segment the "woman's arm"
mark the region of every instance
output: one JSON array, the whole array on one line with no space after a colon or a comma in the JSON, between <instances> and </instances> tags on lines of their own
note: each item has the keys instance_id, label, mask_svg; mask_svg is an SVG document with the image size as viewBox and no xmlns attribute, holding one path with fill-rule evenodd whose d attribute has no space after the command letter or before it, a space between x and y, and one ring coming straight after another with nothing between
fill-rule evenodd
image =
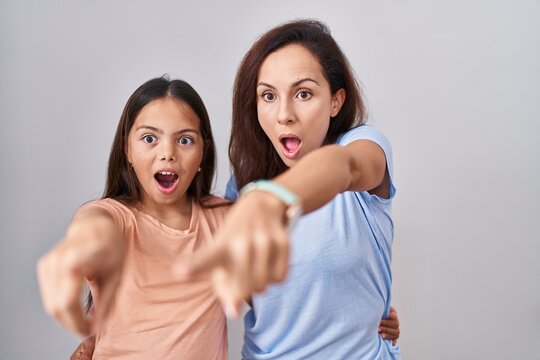
<instances>
[{"instance_id":1,"label":"woman's arm","mask_svg":"<svg viewBox=\"0 0 540 360\"><path fill-rule=\"evenodd\" d=\"M216 241L204 251L198 254L189 265L179 269L185 275L193 275L203 272L211 272L215 292L222 302L228 315L232 317L237 316L244 299L248 297L254 292L263 291L269 283L282 281L287 273L289 250L286 215L287 205L277 196L269 192L256 190L243 195L231 209L223 225L216 235ZM346 191L368 191L384 197L389 195L389 185L385 156L383 150L374 142L367 140L356 140L346 146L331 145L320 148L305 156L294 166L276 178L274 182L297 196L305 214L320 208L340 193Z\"/></svg>"},{"instance_id":2,"label":"woman's arm","mask_svg":"<svg viewBox=\"0 0 540 360\"><path fill-rule=\"evenodd\" d=\"M84 313L84 309L80 300L86 279L93 279L99 288L99 305L96 309L96 320L98 324L104 317L113 297L120 278L124 252L119 229L110 215L104 210L90 209L75 217L68 228L64 239L38 261L37 269L38 281L43 304L46 311L66 328L82 336L88 336L92 331L91 326Z\"/></svg>"},{"instance_id":3,"label":"woman's arm","mask_svg":"<svg viewBox=\"0 0 540 360\"><path fill-rule=\"evenodd\" d=\"M296 165L273 180L288 189L299 197L305 214L318 209L333 199L337 194L347 191L364 191L377 192L384 197L389 197L389 188L386 195L379 188L386 176L386 158L384 152L376 143L369 140L356 140L346 146L333 145L325 146L305 156Z\"/></svg>"}]
</instances>

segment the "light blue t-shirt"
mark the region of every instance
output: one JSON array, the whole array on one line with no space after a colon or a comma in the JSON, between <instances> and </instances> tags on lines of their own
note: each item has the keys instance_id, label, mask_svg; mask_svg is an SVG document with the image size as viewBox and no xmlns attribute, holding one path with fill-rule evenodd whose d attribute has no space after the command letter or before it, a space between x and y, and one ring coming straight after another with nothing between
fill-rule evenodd
<instances>
[{"instance_id":1,"label":"light blue t-shirt","mask_svg":"<svg viewBox=\"0 0 540 360\"><path fill-rule=\"evenodd\" d=\"M391 217L391 203L395 193L395 188L391 179L390 199L384 199L366 192L347 192L339 194L330 202L316 211L301 217L291 235L291 249L289 271L285 282L268 288L266 292L253 296L253 307L244 317L245 331L242 357L248 359L400 359L399 346L393 347L390 340L383 340L378 333L380 319L388 316L391 297L391 247L393 239L393 223ZM370 126L363 125L350 130L338 138L337 144L344 146L356 140L367 139L377 143L385 153L390 176L392 180L392 154L390 144L383 134ZM238 195L234 178L228 183L226 197L234 201Z\"/></svg>"}]
</instances>

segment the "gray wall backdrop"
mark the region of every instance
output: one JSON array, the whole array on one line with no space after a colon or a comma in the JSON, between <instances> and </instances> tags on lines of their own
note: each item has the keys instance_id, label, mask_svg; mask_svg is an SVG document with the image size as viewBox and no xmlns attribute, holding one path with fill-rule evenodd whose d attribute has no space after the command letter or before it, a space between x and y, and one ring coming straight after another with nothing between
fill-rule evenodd
<instances>
[{"instance_id":1,"label":"gray wall backdrop","mask_svg":"<svg viewBox=\"0 0 540 360\"><path fill-rule=\"evenodd\" d=\"M0 5L0 80L1 158L0 359L65 359L79 341L46 316L41 306L35 276L36 259L59 240L78 205L101 195L109 149L123 105L133 90L147 79L167 73L187 80L200 92L210 112L219 152L219 169L215 193L222 194L228 174L227 144L230 129L231 91L236 68L249 45L264 31L280 22L300 17L316 17L328 23L354 67L367 97L371 123L388 134L395 151L395 179L398 189L394 210L396 229L393 264L394 276L394 302L402 322L401 349L404 359L540 359L537 348L540 324L539 250L540 180L540 1L526 1L332 1L127 1L36 1L1 0ZM240 320L230 326L231 359L238 359L242 330Z\"/></svg>"}]
</instances>

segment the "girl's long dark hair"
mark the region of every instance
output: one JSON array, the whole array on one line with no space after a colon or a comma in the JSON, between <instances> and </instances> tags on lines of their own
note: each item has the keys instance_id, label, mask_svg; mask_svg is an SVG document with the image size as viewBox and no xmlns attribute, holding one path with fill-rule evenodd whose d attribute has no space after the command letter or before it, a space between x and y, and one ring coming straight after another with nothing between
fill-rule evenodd
<instances>
[{"instance_id":1,"label":"girl's long dark hair","mask_svg":"<svg viewBox=\"0 0 540 360\"><path fill-rule=\"evenodd\" d=\"M346 93L345 101L339 113L330 123L324 144L334 143L339 135L354 126L364 124L365 110L359 87L347 59L331 35L330 31L326 25L316 20L297 20L276 27L263 34L252 46L243 59L238 69L234 85L233 96L232 127L229 148L229 156L238 189L242 187L250 181L273 178L287 169L272 144L259 124L257 113L256 87L260 66L268 55L290 44L298 44L310 51L318 60L322 67L324 76L329 83L332 95L340 89L344 89Z\"/></svg>"}]
</instances>

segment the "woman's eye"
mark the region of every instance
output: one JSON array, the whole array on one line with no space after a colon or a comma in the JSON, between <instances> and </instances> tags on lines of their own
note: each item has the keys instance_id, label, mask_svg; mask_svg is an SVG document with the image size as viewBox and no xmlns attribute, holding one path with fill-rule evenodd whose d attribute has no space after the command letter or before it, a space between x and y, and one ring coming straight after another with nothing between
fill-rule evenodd
<instances>
[{"instance_id":1,"label":"woman's eye","mask_svg":"<svg viewBox=\"0 0 540 360\"><path fill-rule=\"evenodd\" d=\"M306 100L310 98L312 96L310 92L306 91L301 91L296 95L302 100Z\"/></svg>"},{"instance_id":2,"label":"woman's eye","mask_svg":"<svg viewBox=\"0 0 540 360\"><path fill-rule=\"evenodd\" d=\"M184 145L189 145L194 143L194 140L192 138L188 137L183 137L178 140L179 144Z\"/></svg>"},{"instance_id":3,"label":"woman's eye","mask_svg":"<svg viewBox=\"0 0 540 360\"><path fill-rule=\"evenodd\" d=\"M144 143L151 144L157 141L157 138L153 135L147 135L143 136L142 140Z\"/></svg>"},{"instance_id":4,"label":"woman's eye","mask_svg":"<svg viewBox=\"0 0 540 360\"><path fill-rule=\"evenodd\" d=\"M262 96L265 101L273 101L275 98L274 94L270 93L264 93Z\"/></svg>"}]
</instances>

